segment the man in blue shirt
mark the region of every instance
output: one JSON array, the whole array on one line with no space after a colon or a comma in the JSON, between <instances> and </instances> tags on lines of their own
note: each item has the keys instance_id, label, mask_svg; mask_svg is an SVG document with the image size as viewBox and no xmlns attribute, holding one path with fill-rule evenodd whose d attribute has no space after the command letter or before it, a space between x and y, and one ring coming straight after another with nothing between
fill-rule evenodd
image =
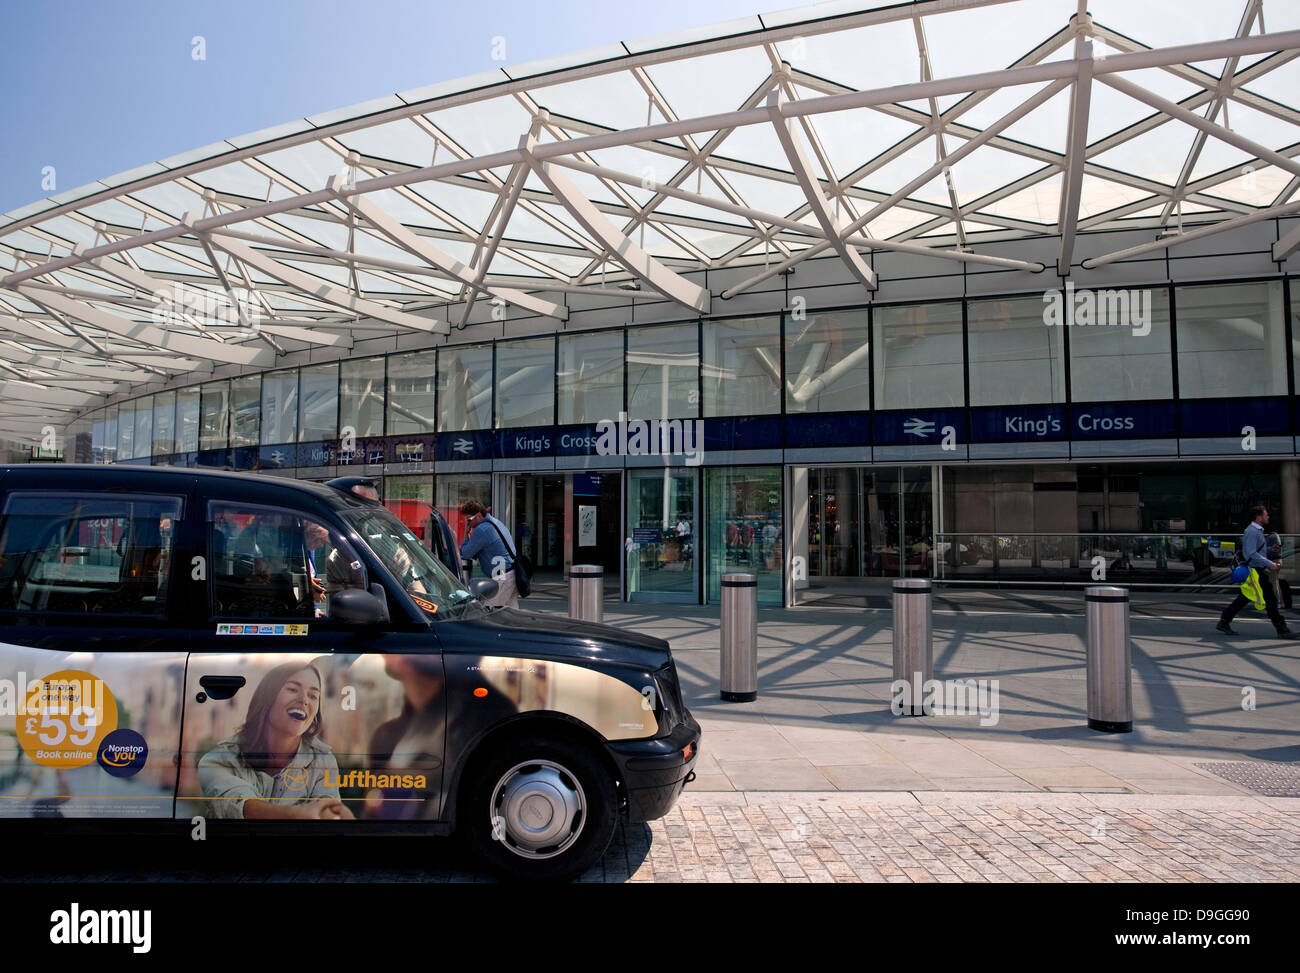
<instances>
[{"instance_id":1,"label":"man in blue shirt","mask_svg":"<svg viewBox=\"0 0 1300 973\"><path fill-rule=\"evenodd\" d=\"M1280 563L1270 560L1266 555L1268 547L1264 530L1269 521L1269 514L1264 506L1255 506L1250 512L1253 519L1243 534L1241 552L1246 564L1258 572L1267 615L1274 626L1279 638L1293 639L1300 638L1300 633L1288 629L1278 609L1276 596L1269 578L1268 571L1280 568ZM1238 634L1229 626L1231 621L1251 600L1244 594L1239 593L1222 615L1216 629L1222 633L1232 635Z\"/></svg>"},{"instance_id":2,"label":"man in blue shirt","mask_svg":"<svg viewBox=\"0 0 1300 973\"><path fill-rule=\"evenodd\" d=\"M498 592L487 604L518 608L518 597L513 569L515 560L513 548L509 547L509 531L503 523L488 514L483 505L475 500L466 500L459 508L461 514L467 518L468 534L461 544L460 553L462 560L474 559L482 575L498 581Z\"/></svg>"}]
</instances>

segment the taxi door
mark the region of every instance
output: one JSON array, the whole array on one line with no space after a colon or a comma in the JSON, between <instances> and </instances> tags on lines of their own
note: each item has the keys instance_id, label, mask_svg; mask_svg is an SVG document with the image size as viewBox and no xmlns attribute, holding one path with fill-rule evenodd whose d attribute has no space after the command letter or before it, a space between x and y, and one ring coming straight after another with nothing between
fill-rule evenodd
<instances>
[{"instance_id":1,"label":"taxi door","mask_svg":"<svg viewBox=\"0 0 1300 973\"><path fill-rule=\"evenodd\" d=\"M322 517L286 507L221 499L200 490L199 502L206 514L206 577L195 582L194 599L206 607L207 619L194 630L186 682L183 746L177 816L236 821L340 822L368 820L434 820L441 807L445 706L442 693L442 660L434 634L402 616L383 626L350 626L332 617L332 602L345 590L386 591L358 544Z\"/></svg>"},{"instance_id":2,"label":"taxi door","mask_svg":"<svg viewBox=\"0 0 1300 973\"><path fill-rule=\"evenodd\" d=\"M161 491L142 480L99 492L68 477L16 470L7 476L0 500L0 818L169 818L173 815L182 706L181 697L190 626L184 599L176 597L189 543L184 519L192 504L193 480L168 476Z\"/></svg>"}]
</instances>

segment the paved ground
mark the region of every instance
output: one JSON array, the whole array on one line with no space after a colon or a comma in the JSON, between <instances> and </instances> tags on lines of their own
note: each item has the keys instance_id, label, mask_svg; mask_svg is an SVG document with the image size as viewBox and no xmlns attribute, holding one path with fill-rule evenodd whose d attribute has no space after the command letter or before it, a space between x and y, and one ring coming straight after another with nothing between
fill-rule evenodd
<instances>
[{"instance_id":1,"label":"paved ground","mask_svg":"<svg viewBox=\"0 0 1300 973\"><path fill-rule=\"evenodd\" d=\"M605 620L670 638L689 705L705 729L697 779L664 820L620 828L606 857L582 878L594 882L1300 882L1300 798L1261 796L1246 783L1285 793L1300 756L1300 645L1269 638L1267 621L1244 619L1241 639L1227 640L1213 631L1213 608L1149 607L1133 618L1135 733L1111 736L1086 729L1083 620L1077 600L980 594L936 611L936 677L999 680L998 721L984 727L976 716L896 717L889 712L891 620L888 611L809 609L760 612L760 699L745 705L719 702L717 609L672 606L651 612L612 602ZM491 880L448 839L349 839L330 842L327 852L317 841L215 840L200 844L175 839L133 843L128 861L113 844L85 839L60 843L58 881L481 882ZM49 849L35 845L7 854L0 872L9 881L50 881ZM564 611L562 601L542 595L527 602L537 610ZM1212 772L1231 763L1237 784Z\"/></svg>"},{"instance_id":2,"label":"paved ground","mask_svg":"<svg viewBox=\"0 0 1300 973\"><path fill-rule=\"evenodd\" d=\"M1245 760L1287 765L1300 759L1300 643L1277 640L1263 615L1234 622L1241 635L1233 640L1214 631L1213 617L1171 604L1168 617L1135 614L1132 618L1135 732L1105 735L1086 728L1085 624L1079 597L1072 604L1033 596L981 592L948 601L958 608L934 611L936 679L972 679L998 683L996 723L992 713L911 718L891 715L892 617L888 611L837 609L760 610L759 617L759 700L749 704L722 703L718 698L719 638L716 607L674 606L669 610L607 603L606 622L657 634L671 642L688 704L706 733L692 791L1000 791L1250 795L1255 792L1206 768ZM564 611L560 600L537 599L532 608Z\"/></svg>"}]
</instances>

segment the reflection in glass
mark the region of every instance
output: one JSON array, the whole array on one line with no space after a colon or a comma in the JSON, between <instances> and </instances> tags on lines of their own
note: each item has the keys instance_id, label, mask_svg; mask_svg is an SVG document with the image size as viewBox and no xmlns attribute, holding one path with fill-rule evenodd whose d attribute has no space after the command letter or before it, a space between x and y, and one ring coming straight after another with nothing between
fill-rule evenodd
<instances>
[{"instance_id":1,"label":"reflection in glass","mask_svg":"<svg viewBox=\"0 0 1300 973\"><path fill-rule=\"evenodd\" d=\"M959 302L876 308L875 315L878 329L875 356L875 400L877 409L886 410L963 406L962 308Z\"/></svg>"},{"instance_id":2,"label":"reflection in glass","mask_svg":"<svg viewBox=\"0 0 1300 973\"><path fill-rule=\"evenodd\" d=\"M198 450L200 394L197 386L179 390L177 394L177 425L178 451L184 453L192 453Z\"/></svg>"},{"instance_id":3,"label":"reflection in glass","mask_svg":"<svg viewBox=\"0 0 1300 973\"><path fill-rule=\"evenodd\" d=\"M559 414L557 420L559 424L594 423L604 420L616 420L623 407L624 331L584 333L560 336L558 348L559 363L557 377Z\"/></svg>"},{"instance_id":4,"label":"reflection in glass","mask_svg":"<svg viewBox=\"0 0 1300 973\"><path fill-rule=\"evenodd\" d=\"M780 412L780 373L779 317L759 317L744 319L705 322L703 326L704 357L702 366L705 417L717 417L771 414Z\"/></svg>"},{"instance_id":5,"label":"reflection in glass","mask_svg":"<svg viewBox=\"0 0 1300 973\"><path fill-rule=\"evenodd\" d=\"M708 533L707 598L714 603L720 602L720 579L725 573L739 572L756 574L759 604L781 604L783 576L782 467L705 468L706 514L704 518Z\"/></svg>"},{"instance_id":6,"label":"reflection in glass","mask_svg":"<svg viewBox=\"0 0 1300 973\"><path fill-rule=\"evenodd\" d=\"M1063 327L1048 327L1044 322L1042 298L1032 297L972 301L968 303L968 346L971 406L985 406L1060 403L1065 401L1063 346Z\"/></svg>"},{"instance_id":7,"label":"reflection in glass","mask_svg":"<svg viewBox=\"0 0 1300 973\"><path fill-rule=\"evenodd\" d=\"M226 380L204 384L200 388L200 427L199 450L224 449L228 444L229 414L229 384Z\"/></svg>"},{"instance_id":8,"label":"reflection in glass","mask_svg":"<svg viewBox=\"0 0 1300 973\"><path fill-rule=\"evenodd\" d=\"M119 403L118 414L116 452L116 459L120 462L134 457L133 445L134 441L134 419L135 405L134 401Z\"/></svg>"},{"instance_id":9,"label":"reflection in glass","mask_svg":"<svg viewBox=\"0 0 1300 973\"><path fill-rule=\"evenodd\" d=\"M388 363L387 435L394 435L433 432L436 426L435 405L436 363L434 349L389 356ZM444 364L446 363L448 352L444 352Z\"/></svg>"},{"instance_id":10,"label":"reflection in glass","mask_svg":"<svg viewBox=\"0 0 1300 973\"><path fill-rule=\"evenodd\" d=\"M231 383L231 420L230 443L231 447L243 447L259 445L259 436L261 401L261 375L252 375L233 379Z\"/></svg>"},{"instance_id":11,"label":"reflection in glass","mask_svg":"<svg viewBox=\"0 0 1300 973\"><path fill-rule=\"evenodd\" d=\"M260 441L264 445L291 443L297 440L298 400L298 375L296 369L281 370L263 375Z\"/></svg>"},{"instance_id":12,"label":"reflection in glass","mask_svg":"<svg viewBox=\"0 0 1300 973\"><path fill-rule=\"evenodd\" d=\"M1179 392L1180 398L1215 398L1286 395L1288 391L1282 281L1181 287L1176 290Z\"/></svg>"},{"instance_id":13,"label":"reflection in glass","mask_svg":"<svg viewBox=\"0 0 1300 973\"><path fill-rule=\"evenodd\" d=\"M491 428L492 410L492 345L484 344L442 348L439 354L437 377L438 431L458 431Z\"/></svg>"},{"instance_id":14,"label":"reflection in glass","mask_svg":"<svg viewBox=\"0 0 1300 973\"><path fill-rule=\"evenodd\" d=\"M817 412L866 410L870 408L869 385L869 312L865 309L817 313L803 320L788 320L786 327L786 407L788 412Z\"/></svg>"},{"instance_id":15,"label":"reflection in glass","mask_svg":"<svg viewBox=\"0 0 1300 973\"><path fill-rule=\"evenodd\" d=\"M496 349L496 372L497 376L496 403L496 426L503 428L525 426L550 425L554 420L555 372L555 340L551 337L499 343Z\"/></svg>"},{"instance_id":16,"label":"reflection in glass","mask_svg":"<svg viewBox=\"0 0 1300 973\"><path fill-rule=\"evenodd\" d=\"M381 355L372 358L342 362L340 366L340 435L350 427L355 437L370 437L383 435L385 374L385 360ZM432 370L430 370L430 384L432 379Z\"/></svg>"},{"instance_id":17,"label":"reflection in glass","mask_svg":"<svg viewBox=\"0 0 1300 973\"><path fill-rule=\"evenodd\" d=\"M300 370L299 399L300 409L298 440L305 443L337 437L338 397L338 364L329 364L304 367Z\"/></svg>"},{"instance_id":18,"label":"reflection in glass","mask_svg":"<svg viewBox=\"0 0 1300 973\"><path fill-rule=\"evenodd\" d=\"M150 456L153 443L153 396L145 396L135 400L135 428L133 441L136 458Z\"/></svg>"},{"instance_id":19,"label":"reflection in glass","mask_svg":"<svg viewBox=\"0 0 1300 973\"><path fill-rule=\"evenodd\" d=\"M630 418L697 418L699 414L699 326L695 323L657 327L636 327L627 332L628 412Z\"/></svg>"},{"instance_id":20,"label":"reflection in glass","mask_svg":"<svg viewBox=\"0 0 1300 973\"><path fill-rule=\"evenodd\" d=\"M1168 291L1161 288L1097 293L1107 308L1107 320L1121 321L1119 325L1071 327L1069 335L1072 400L1078 402L1099 402L1171 399L1173 391ZM1127 295L1124 302L1110 293Z\"/></svg>"},{"instance_id":21,"label":"reflection in glass","mask_svg":"<svg viewBox=\"0 0 1300 973\"><path fill-rule=\"evenodd\" d=\"M160 392L154 396L153 446L151 456L165 456L177 452L175 422L176 391Z\"/></svg>"}]
</instances>

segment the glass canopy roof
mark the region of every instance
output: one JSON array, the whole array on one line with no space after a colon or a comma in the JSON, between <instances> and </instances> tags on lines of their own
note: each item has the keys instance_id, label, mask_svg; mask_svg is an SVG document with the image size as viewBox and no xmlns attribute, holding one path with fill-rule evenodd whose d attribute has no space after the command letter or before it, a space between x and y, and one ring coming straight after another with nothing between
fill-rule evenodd
<instances>
[{"instance_id":1,"label":"glass canopy roof","mask_svg":"<svg viewBox=\"0 0 1300 973\"><path fill-rule=\"evenodd\" d=\"M85 412L117 392L226 364L270 368L288 353L412 329L435 337L491 317L492 305L519 313L565 319L574 294L644 294L708 314L713 296L689 272L740 267L731 297L814 255L838 256L867 292L876 288L871 251L919 252L949 260L1068 273L1077 231L1122 228L1154 229L1163 248L1190 234L1300 212L1300 111L1300 5L1280 0L938 0L908 4L826 3L623 44L430 86L220 142L31 204L0 219L0 430L20 433ZM1025 237L1045 239L1039 263L997 256L981 245Z\"/></svg>"}]
</instances>

